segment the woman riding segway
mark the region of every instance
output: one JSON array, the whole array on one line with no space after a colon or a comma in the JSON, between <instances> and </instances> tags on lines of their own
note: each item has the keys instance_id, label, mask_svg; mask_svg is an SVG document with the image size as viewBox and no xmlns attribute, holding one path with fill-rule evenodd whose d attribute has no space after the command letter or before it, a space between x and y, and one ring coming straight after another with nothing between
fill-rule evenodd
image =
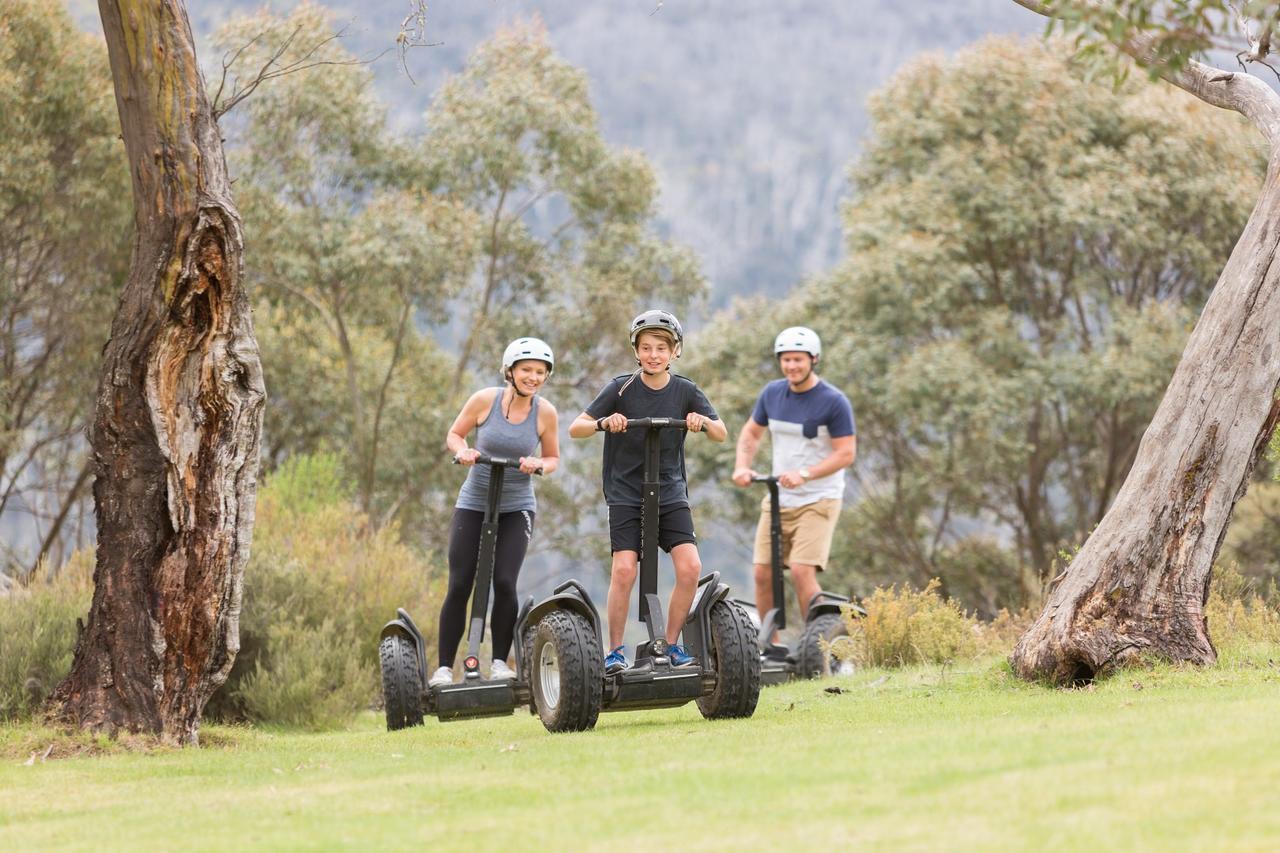
<instances>
[{"instance_id":1,"label":"woman riding segway","mask_svg":"<svg viewBox=\"0 0 1280 853\"><path fill-rule=\"evenodd\" d=\"M452 665L466 625L466 607L475 577L490 474L488 466L474 464L481 455L520 459L519 471L509 471L502 482L493 582L491 680L514 679L516 675L507 664L517 619L517 578L531 537L536 509L531 473L550 474L559 465L558 416L554 406L537 394L555 367L552 349L540 339L527 337L514 340L506 349L501 363L505 386L477 390L464 405L449 430L446 442L458 463L472 467L457 497L448 546L449 585L439 618L439 666L427 683L431 687L453 683ZM468 447L466 436L475 429L475 447ZM532 455L541 446L541 456Z\"/></svg>"}]
</instances>

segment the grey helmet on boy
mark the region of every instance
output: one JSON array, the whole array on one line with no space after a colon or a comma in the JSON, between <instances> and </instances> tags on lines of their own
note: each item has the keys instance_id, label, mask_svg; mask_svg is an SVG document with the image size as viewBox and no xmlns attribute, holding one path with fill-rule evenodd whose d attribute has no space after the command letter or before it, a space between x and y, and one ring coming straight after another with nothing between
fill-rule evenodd
<instances>
[{"instance_id":1,"label":"grey helmet on boy","mask_svg":"<svg viewBox=\"0 0 1280 853\"><path fill-rule=\"evenodd\" d=\"M674 334L676 342L676 357L678 357L683 343L683 332L681 324L673 314L667 311L659 309L649 309L636 316L633 320L630 329L630 339L633 350L636 346L639 334L645 330L662 329Z\"/></svg>"},{"instance_id":2,"label":"grey helmet on boy","mask_svg":"<svg viewBox=\"0 0 1280 853\"><path fill-rule=\"evenodd\" d=\"M511 369L516 363L523 360L540 360L546 364L548 376L554 372L554 356L551 347L539 338L523 337L511 342L505 349L502 360L502 377L508 380Z\"/></svg>"},{"instance_id":3,"label":"grey helmet on boy","mask_svg":"<svg viewBox=\"0 0 1280 853\"><path fill-rule=\"evenodd\" d=\"M819 336L812 329L805 327L789 327L778 334L775 340L774 349L775 358L786 352L805 352L812 356L815 361L821 357L821 342Z\"/></svg>"}]
</instances>

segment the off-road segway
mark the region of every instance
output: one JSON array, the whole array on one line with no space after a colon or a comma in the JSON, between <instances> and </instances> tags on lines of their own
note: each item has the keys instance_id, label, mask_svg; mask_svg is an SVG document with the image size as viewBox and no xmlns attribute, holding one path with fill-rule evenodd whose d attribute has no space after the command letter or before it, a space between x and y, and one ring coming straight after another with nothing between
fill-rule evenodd
<instances>
[{"instance_id":1,"label":"off-road segway","mask_svg":"<svg viewBox=\"0 0 1280 853\"><path fill-rule=\"evenodd\" d=\"M395 730L423 723L424 713L445 721L469 718L510 715L518 706L529 705L532 711L528 662L519 643L516 648L516 680L485 680L479 670L479 652L484 630L494 569L500 501L505 468L519 468L519 461L480 454L476 463L491 466L486 509L481 531L468 634L468 646L462 682L432 687L427 686L427 669L424 638L405 609L397 609L397 617L383 627L379 649L388 730ZM570 602L566 613L558 602L565 597L558 594L534 607L532 596L523 605L517 624L532 610L574 624L587 621L583 615L573 612L577 599Z\"/></svg>"},{"instance_id":2,"label":"off-road segway","mask_svg":"<svg viewBox=\"0 0 1280 853\"><path fill-rule=\"evenodd\" d=\"M604 676L600 620L581 586L572 582L560 588L559 612L542 613L543 605L535 606L517 628L527 646L534 702L545 727L552 731L591 727L600 712L676 707L695 700L704 718L750 717L755 711L760 687L760 660L750 616L742 606L729 598L729 587L719 581L718 571L701 577L682 633L686 646L698 659L697 665L675 668L669 659L662 606L657 596L660 430L687 428L683 420L672 418L628 419L626 429L646 429L639 581L639 613L649 637L637 647L634 665L620 673ZM590 619L566 618L567 610L573 618L589 612ZM578 606L572 609L564 599L577 599Z\"/></svg>"},{"instance_id":3,"label":"off-road segway","mask_svg":"<svg viewBox=\"0 0 1280 853\"><path fill-rule=\"evenodd\" d=\"M779 483L776 476L753 475L752 482L767 483L770 494L771 525L770 530L771 578L774 606L766 613L760 623L757 642L761 659L761 679L766 686L782 683L794 677L806 679L834 674L852 665L841 661L833 652L832 645L848 635L842 612L843 607L852 607L855 613L865 616L865 611L846 596L824 591L815 594L809 602L805 624L794 652L785 645L773 642L774 633L786 629L786 614L782 556L781 552L782 540Z\"/></svg>"}]
</instances>

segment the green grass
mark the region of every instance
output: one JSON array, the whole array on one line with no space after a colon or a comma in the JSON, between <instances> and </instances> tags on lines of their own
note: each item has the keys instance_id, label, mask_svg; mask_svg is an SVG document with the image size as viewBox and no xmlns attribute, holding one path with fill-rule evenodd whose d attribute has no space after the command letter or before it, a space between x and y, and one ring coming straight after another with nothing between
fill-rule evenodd
<instances>
[{"instance_id":1,"label":"green grass","mask_svg":"<svg viewBox=\"0 0 1280 853\"><path fill-rule=\"evenodd\" d=\"M352 731L319 735L207 726L204 749L140 752L90 739L59 740L55 754L82 752L79 758L39 761L52 735L32 727L0 728L0 850L45 847L184 849L275 848L614 849L873 846L880 847L1116 848L1273 848L1280 843L1280 748L1274 736L1280 672L1264 650L1208 672L1165 667L1125 672L1091 690L1054 690L1015 682L1001 663L951 670L871 671L833 682L803 683L765 690L753 720L709 723L695 709L604 715L593 733L550 737L531 716L439 724L389 734L371 713Z\"/></svg>"}]
</instances>

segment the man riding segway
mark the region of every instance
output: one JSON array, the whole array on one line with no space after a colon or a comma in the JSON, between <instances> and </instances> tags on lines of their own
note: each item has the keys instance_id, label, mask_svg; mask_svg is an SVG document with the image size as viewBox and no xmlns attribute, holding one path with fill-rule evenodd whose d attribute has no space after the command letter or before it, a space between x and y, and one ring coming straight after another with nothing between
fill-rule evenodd
<instances>
[{"instance_id":1,"label":"man riding segway","mask_svg":"<svg viewBox=\"0 0 1280 853\"><path fill-rule=\"evenodd\" d=\"M781 529L781 563L789 569L803 617L808 617L812 605L831 595L823 592L816 577L826 566L844 494L844 469L853 463L856 453L856 433L853 409L845 395L814 372L821 357L821 340L811 328L793 327L783 330L775 339L774 354L783 377L766 384L738 437L733 483L747 488L759 475L751 467L766 428L770 431L772 447L772 476L776 479ZM762 503L753 556L757 607L763 620L768 611L786 606L773 598L771 536L772 510L769 496ZM772 645L772 636L763 639Z\"/></svg>"}]
</instances>

